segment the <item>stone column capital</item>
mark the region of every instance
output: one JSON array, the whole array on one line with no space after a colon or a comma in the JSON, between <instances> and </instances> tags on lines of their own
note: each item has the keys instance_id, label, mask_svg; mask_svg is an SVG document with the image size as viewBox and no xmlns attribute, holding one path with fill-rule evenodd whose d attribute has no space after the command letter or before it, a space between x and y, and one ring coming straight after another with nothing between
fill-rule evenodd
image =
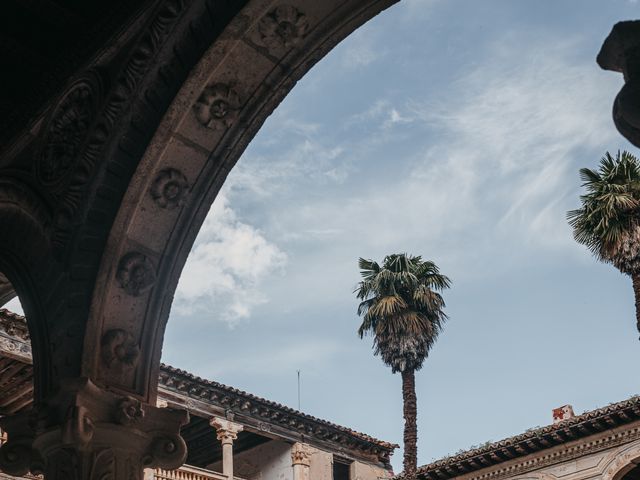
<instances>
[{"instance_id":1,"label":"stone column capital","mask_svg":"<svg viewBox=\"0 0 640 480\"><path fill-rule=\"evenodd\" d=\"M37 406L30 412L21 413L0 419L0 426L8 435L8 440L0 449L0 468L5 472L17 477L24 476L27 472L44 473L45 478L70 478L85 479L104 478L115 470L131 472L130 478L141 478L143 468L175 469L186 460L187 447L180 435L180 427L188 422L188 412L162 409L144 403L132 397L122 396L98 387L88 377L61 381L59 391L44 404Z\"/></svg>"},{"instance_id":2,"label":"stone column capital","mask_svg":"<svg viewBox=\"0 0 640 480\"><path fill-rule=\"evenodd\" d=\"M223 443L221 444L232 443L237 439L237 434L244 429L242 425L223 418L214 416L209 421L210 425L216 429L217 433L217 439Z\"/></svg>"},{"instance_id":3,"label":"stone column capital","mask_svg":"<svg viewBox=\"0 0 640 480\"><path fill-rule=\"evenodd\" d=\"M302 465L308 467L310 466L311 449L308 445L298 442L293 444L291 449L292 465Z\"/></svg>"}]
</instances>

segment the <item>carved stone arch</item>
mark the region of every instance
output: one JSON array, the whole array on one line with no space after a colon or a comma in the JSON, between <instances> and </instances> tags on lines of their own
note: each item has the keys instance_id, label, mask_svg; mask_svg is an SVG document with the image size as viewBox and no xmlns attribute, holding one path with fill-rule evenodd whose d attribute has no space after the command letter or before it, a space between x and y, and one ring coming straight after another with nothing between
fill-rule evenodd
<instances>
[{"instance_id":1,"label":"carved stone arch","mask_svg":"<svg viewBox=\"0 0 640 480\"><path fill-rule=\"evenodd\" d=\"M197 233L226 176L267 117L307 71L345 37L396 0L352 0L336 2L252 0L246 3L201 57L194 60L194 65L157 127L132 176L110 232L97 277L85 336L83 374L112 389L149 401L155 398L160 357L165 327L178 279ZM109 352L116 347L118 351L128 353L114 360Z\"/></svg>"},{"instance_id":2,"label":"carved stone arch","mask_svg":"<svg viewBox=\"0 0 640 480\"><path fill-rule=\"evenodd\" d=\"M179 428L187 422L186 413L154 406L164 329L179 276L198 231L229 171L268 116L302 76L337 43L396 0L155 0L148 2L115 34L108 48L100 49L74 76L45 119L37 118L4 165L20 171L17 175L50 201L52 213L24 183L14 182L10 171L0 174L0 223L12 233L0 237L0 268L23 298L32 340L37 398L35 412L0 418L9 440L0 450L0 468L14 475L43 470L47 478L140 477L143 467L177 468L187 456Z\"/></svg>"},{"instance_id":3,"label":"carved stone arch","mask_svg":"<svg viewBox=\"0 0 640 480\"><path fill-rule=\"evenodd\" d=\"M637 440L619 451L603 466L602 473L602 480L620 480L624 475L637 466L640 465L640 440Z\"/></svg>"}]
</instances>

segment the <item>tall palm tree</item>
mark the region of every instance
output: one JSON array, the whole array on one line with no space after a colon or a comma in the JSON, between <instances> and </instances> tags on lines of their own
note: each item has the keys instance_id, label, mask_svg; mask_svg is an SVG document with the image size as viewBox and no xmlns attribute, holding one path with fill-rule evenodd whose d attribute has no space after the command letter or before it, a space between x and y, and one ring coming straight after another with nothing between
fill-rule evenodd
<instances>
[{"instance_id":1,"label":"tall palm tree","mask_svg":"<svg viewBox=\"0 0 640 480\"><path fill-rule=\"evenodd\" d=\"M414 476L417 469L417 402L415 388L415 372L421 368L437 338L447 317L443 310L446 305L438 292L450 287L450 280L439 272L438 268L432 261L423 261L421 257L404 254L395 254L384 257L382 266L371 260L359 259L359 265L363 279L355 292L361 301L358 308L358 315L364 318L358 330L360 338L368 334L373 336L374 355L380 355L384 363L390 367L393 373L401 373L402 381L404 428L404 473L409 476Z\"/></svg>"},{"instance_id":2,"label":"tall palm tree","mask_svg":"<svg viewBox=\"0 0 640 480\"><path fill-rule=\"evenodd\" d=\"M601 160L597 171L586 168L580 169L580 176L588 193L580 196L582 207L568 212L567 217L576 241L587 246L600 261L612 264L623 273L631 276L635 297L637 329L640 333L640 161L627 151L618 152L615 158L607 152Z\"/></svg>"}]
</instances>

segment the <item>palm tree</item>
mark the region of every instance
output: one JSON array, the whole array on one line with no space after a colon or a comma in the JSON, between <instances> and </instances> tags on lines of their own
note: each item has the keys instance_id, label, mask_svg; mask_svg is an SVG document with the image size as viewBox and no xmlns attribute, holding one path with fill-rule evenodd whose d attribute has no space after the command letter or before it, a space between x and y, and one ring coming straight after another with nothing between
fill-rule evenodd
<instances>
[{"instance_id":1,"label":"palm tree","mask_svg":"<svg viewBox=\"0 0 640 480\"><path fill-rule=\"evenodd\" d=\"M615 159L607 152L601 160L597 171L586 168L580 169L580 176L587 191L581 198L582 207L568 212L567 217L576 241L587 246L600 261L613 264L621 273L631 276L635 298L637 328L640 332L640 161L627 151L618 152Z\"/></svg>"},{"instance_id":2,"label":"palm tree","mask_svg":"<svg viewBox=\"0 0 640 480\"><path fill-rule=\"evenodd\" d=\"M415 388L415 372L421 368L437 338L447 317L443 310L446 305L438 292L450 287L450 280L439 272L438 268L432 261L423 261L421 257L404 254L394 254L385 257L382 266L371 260L359 259L359 265L363 279L355 292L361 301L358 308L358 315L364 318L358 330L360 338L367 334L373 335L374 355L380 355L384 363L390 367L393 373L401 373L402 381L404 428L404 473L413 478L417 469L417 404Z\"/></svg>"}]
</instances>

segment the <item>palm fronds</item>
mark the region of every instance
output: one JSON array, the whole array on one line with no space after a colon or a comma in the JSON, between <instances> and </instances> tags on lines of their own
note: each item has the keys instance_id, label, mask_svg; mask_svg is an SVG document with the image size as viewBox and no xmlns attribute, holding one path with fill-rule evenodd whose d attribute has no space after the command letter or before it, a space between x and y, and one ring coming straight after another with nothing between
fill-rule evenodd
<instances>
[{"instance_id":1,"label":"palm fronds","mask_svg":"<svg viewBox=\"0 0 640 480\"><path fill-rule=\"evenodd\" d=\"M385 257L382 266L373 261L360 258L359 263L363 280L359 283L355 293L361 301L358 308L358 314L364 318L358 330L358 336L372 335L374 339L374 353L381 356L384 362L390 366L394 372L401 372L408 368L419 370L438 336L447 317L444 312L445 302L438 292L450 287L450 280L439 272L438 268L432 261L423 261L421 257L404 254L394 254Z\"/></svg>"},{"instance_id":2,"label":"palm fronds","mask_svg":"<svg viewBox=\"0 0 640 480\"><path fill-rule=\"evenodd\" d=\"M624 273L632 273L629 269L640 265L639 257L640 245L633 241L637 236L640 223L640 161L627 151L619 152L614 158L608 152L604 155L597 170L585 168L580 170L580 177L587 192L579 198L582 204L581 208L569 211L567 217L576 241L588 247L596 257L603 261L612 263Z\"/></svg>"}]
</instances>

